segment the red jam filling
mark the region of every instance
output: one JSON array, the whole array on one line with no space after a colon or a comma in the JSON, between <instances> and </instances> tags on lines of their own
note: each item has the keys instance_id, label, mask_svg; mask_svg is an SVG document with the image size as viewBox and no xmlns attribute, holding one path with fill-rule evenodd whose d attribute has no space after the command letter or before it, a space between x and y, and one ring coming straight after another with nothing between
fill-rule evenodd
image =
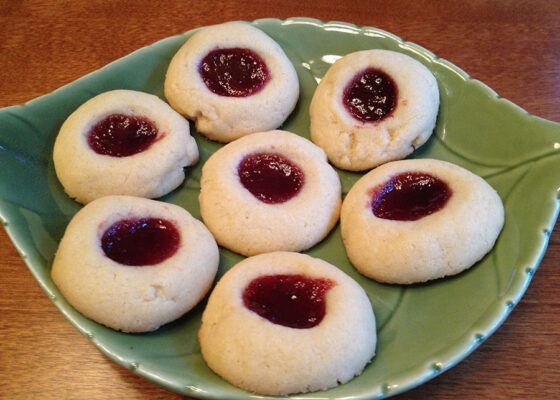
<instances>
[{"instance_id":1,"label":"red jam filling","mask_svg":"<svg viewBox=\"0 0 560 400\"><path fill-rule=\"evenodd\" d=\"M117 157L125 157L139 153L147 149L156 139L158 132L153 122L145 118L119 114L111 114L92 127L88 135L88 143L91 149L99 154Z\"/></svg>"},{"instance_id":2,"label":"red jam filling","mask_svg":"<svg viewBox=\"0 0 560 400\"><path fill-rule=\"evenodd\" d=\"M218 95L232 97L244 97L249 96L261 90L267 82L270 76L268 69L263 59L257 53L245 48L226 48L224 49L217 49L210 52L202 59L199 68L199 72L204 82L210 91Z\"/></svg>"},{"instance_id":3,"label":"red jam filling","mask_svg":"<svg viewBox=\"0 0 560 400\"><path fill-rule=\"evenodd\" d=\"M352 116L362 122L373 122L381 120L387 117L392 113L396 106L398 93L397 86L389 76L380 70L372 68L369 68L357 74L344 90L343 97L343 103Z\"/></svg>"},{"instance_id":4,"label":"red jam filling","mask_svg":"<svg viewBox=\"0 0 560 400\"><path fill-rule=\"evenodd\" d=\"M323 320L326 310L325 297L327 290L331 289L335 284L331 279L313 278L301 275L295 274L293 275L272 275L259 277L250 282L243 292L244 305L250 310L273 323L291 328L304 329L311 328L317 325Z\"/></svg>"},{"instance_id":5,"label":"red jam filling","mask_svg":"<svg viewBox=\"0 0 560 400\"><path fill-rule=\"evenodd\" d=\"M104 233L101 239L101 246L107 257L118 263L131 266L155 265L174 255L178 248L180 243L180 234L174 224L167 220L155 218L145 218L141 219L136 219L120 220L107 229Z\"/></svg>"},{"instance_id":6,"label":"red jam filling","mask_svg":"<svg viewBox=\"0 0 560 400\"><path fill-rule=\"evenodd\" d=\"M286 158L276 153L255 153L247 156L242 160L238 166L238 175L243 186L253 194L256 198L265 203L271 204L282 203L287 201L297 195L304 183L304 174L301 169Z\"/></svg>"},{"instance_id":7,"label":"red jam filling","mask_svg":"<svg viewBox=\"0 0 560 400\"><path fill-rule=\"evenodd\" d=\"M395 176L385 183L372 190L372 201L371 206L373 214L380 218L392 220L407 221L414 221L431 214L443 208L453 193L447 184L439 179L426 173L414 172L405 172Z\"/></svg>"}]
</instances>

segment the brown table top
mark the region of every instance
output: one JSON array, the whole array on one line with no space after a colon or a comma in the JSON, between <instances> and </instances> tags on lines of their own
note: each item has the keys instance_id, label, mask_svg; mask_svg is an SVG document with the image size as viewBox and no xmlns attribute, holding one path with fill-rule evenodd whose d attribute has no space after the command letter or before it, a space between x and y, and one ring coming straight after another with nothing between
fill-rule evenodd
<instances>
[{"instance_id":1,"label":"brown table top","mask_svg":"<svg viewBox=\"0 0 560 400\"><path fill-rule=\"evenodd\" d=\"M99 1L77 1L69 2L0 0L0 107L18 104L47 93L141 47L196 27L230 20L301 16L349 22L383 29L422 46L460 67L530 113L560 123L560 2L547 0L535 1L497 2L480 0L443 2L439 1L306 1L244 2L226 0L212 4L205 2ZM4 232L0 230L1 297L0 302L0 398L177 398L181 397L149 382L111 361L99 351L68 322L41 290ZM424 385L399 397L405 399L461 399L560 398L560 256L560 230L557 224L552 234L547 252L524 297L500 329L463 362Z\"/></svg>"}]
</instances>

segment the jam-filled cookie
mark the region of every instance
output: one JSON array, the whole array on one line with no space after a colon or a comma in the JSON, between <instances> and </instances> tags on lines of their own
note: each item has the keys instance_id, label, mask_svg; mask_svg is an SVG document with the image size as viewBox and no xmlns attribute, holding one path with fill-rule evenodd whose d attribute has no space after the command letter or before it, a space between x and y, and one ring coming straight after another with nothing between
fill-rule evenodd
<instances>
[{"instance_id":1,"label":"jam-filled cookie","mask_svg":"<svg viewBox=\"0 0 560 400\"><path fill-rule=\"evenodd\" d=\"M54 165L57 176L67 194L79 202L85 204L95 199L109 195L126 195L153 198L162 196L173 190L182 183L185 177L184 168L198 162L198 149L194 138L190 136L189 123L166 103L154 95L130 90L114 90L98 95L83 104L69 116L62 126L55 142L53 153Z\"/></svg>"},{"instance_id":2,"label":"jam-filled cookie","mask_svg":"<svg viewBox=\"0 0 560 400\"><path fill-rule=\"evenodd\" d=\"M426 281L458 273L472 266L491 250L504 224L504 209L499 195L485 180L465 169L447 162L430 159L413 159L387 163L373 170L361 178L352 188L344 200L341 212L341 233L349 259L359 272L369 277L382 282L407 284Z\"/></svg>"},{"instance_id":3,"label":"jam-filled cookie","mask_svg":"<svg viewBox=\"0 0 560 400\"><path fill-rule=\"evenodd\" d=\"M385 162L401 159L426 142L434 130L439 106L439 92L436 79L423 64L404 54L386 50L366 50L349 54L336 61L327 72L316 89L310 106L311 128L311 137L314 142L325 150L329 159L335 166L347 170L357 171L370 169Z\"/></svg>"},{"instance_id":4,"label":"jam-filled cookie","mask_svg":"<svg viewBox=\"0 0 560 400\"><path fill-rule=\"evenodd\" d=\"M203 166L199 199L201 215L206 225L220 245L246 256L279 250L290 251L300 251L308 249L323 239L338 221L341 202L341 186L337 173L328 163L324 152L307 139L286 131L278 130L251 134L228 144L213 154Z\"/></svg>"},{"instance_id":5,"label":"jam-filled cookie","mask_svg":"<svg viewBox=\"0 0 560 400\"><path fill-rule=\"evenodd\" d=\"M293 110L299 96L299 84L297 75L293 66L280 46L262 31L248 23L240 22L229 22L223 24L207 27L194 34L180 49L173 58L169 66L165 80L165 95L170 105L182 114L195 121L197 130L210 139L222 142L229 142L250 133L278 128Z\"/></svg>"},{"instance_id":6,"label":"jam-filled cookie","mask_svg":"<svg viewBox=\"0 0 560 400\"><path fill-rule=\"evenodd\" d=\"M202 324L198 335L203 357L211 369L227 381L246 390L265 395L276 395L323 390L345 383L360 374L375 354L376 338L376 327L374 313L367 295L358 283L334 266L322 260L298 253L274 252L248 258L237 264L222 277L211 294L202 318Z\"/></svg>"},{"instance_id":7,"label":"jam-filled cookie","mask_svg":"<svg viewBox=\"0 0 560 400\"><path fill-rule=\"evenodd\" d=\"M216 274L219 261L218 247L213 237L201 222L192 217L186 210L175 205L148 199L125 196L107 196L90 203L80 210L69 223L55 256L51 274L55 283L66 300L77 310L87 317L113 329L128 332L148 332L178 318L193 308L209 290Z\"/></svg>"}]
</instances>

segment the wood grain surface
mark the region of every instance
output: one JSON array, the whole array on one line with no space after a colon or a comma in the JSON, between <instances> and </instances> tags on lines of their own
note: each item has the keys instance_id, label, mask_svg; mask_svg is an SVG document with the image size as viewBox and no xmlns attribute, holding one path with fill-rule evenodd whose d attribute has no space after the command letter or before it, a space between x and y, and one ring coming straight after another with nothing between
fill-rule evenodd
<instances>
[{"instance_id":1,"label":"wood grain surface","mask_svg":"<svg viewBox=\"0 0 560 400\"><path fill-rule=\"evenodd\" d=\"M560 123L560 2L555 0L525 1L344 1L319 0L190 2L182 1L44 1L0 0L0 107L19 104L52 91L141 47L196 27L233 20L252 20L265 17L285 18L299 16L342 21L381 28L422 46L460 67L530 113ZM51 398L64 399L169 399L182 397L145 380L106 358L63 317L39 287L4 231L0 229L0 398L15 399ZM547 252L524 297L498 331L461 363L427 383L400 396L405 399L560 399L560 230L557 224L552 234Z\"/></svg>"}]
</instances>

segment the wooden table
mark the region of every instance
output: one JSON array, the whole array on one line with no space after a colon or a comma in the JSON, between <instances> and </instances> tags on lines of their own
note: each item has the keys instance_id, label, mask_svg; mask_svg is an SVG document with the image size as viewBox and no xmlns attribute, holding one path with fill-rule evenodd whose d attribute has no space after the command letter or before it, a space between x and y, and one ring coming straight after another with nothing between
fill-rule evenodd
<instances>
[{"instance_id":1,"label":"wooden table","mask_svg":"<svg viewBox=\"0 0 560 400\"><path fill-rule=\"evenodd\" d=\"M0 106L16 105L49 92L157 40L200 26L238 19L251 20L264 17L308 16L324 20L336 20L381 28L422 46L457 65L530 113L560 123L560 2L551 0L506 2L476 0L464 1L308 1L198 2L106 1L96 0L65 2L0 0ZM83 398L94 399L117 398L175 398L179 396L142 379L108 359L69 324L40 289L4 232L0 229L0 377L0 398ZM560 229L556 224L547 252L525 296L502 327L466 360L428 383L401 396L405 399L463 399L560 398Z\"/></svg>"}]
</instances>

